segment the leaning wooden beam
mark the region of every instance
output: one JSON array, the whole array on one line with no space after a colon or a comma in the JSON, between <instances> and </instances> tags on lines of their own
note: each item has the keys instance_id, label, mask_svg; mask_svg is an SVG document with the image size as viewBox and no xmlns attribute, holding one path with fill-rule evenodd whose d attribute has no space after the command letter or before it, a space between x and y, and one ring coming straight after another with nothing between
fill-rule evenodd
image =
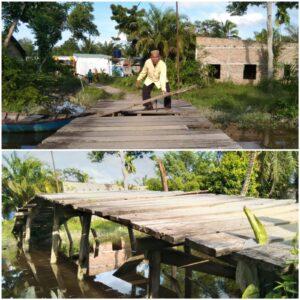
<instances>
[{"instance_id":1,"label":"leaning wooden beam","mask_svg":"<svg viewBox=\"0 0 300 300\"><path fill-rule=\"evenodd\" d=\"M192 269L188 268L186 268L185 271L185 298L191 298L192 294ZM184 250L185 254L190 255L191 255L191 248L189 246L185 244L184 246Z\"/></svg>"},{"instance_id":2,"label":"leaning wooden beam","mask_svg":"<svg viewBox=\"0 0 300 300\"><path fill-rule=\"evenodd\" d=\"M67 222L64 222L64 227L67 234L67 235L69 242L69 257L72 257L74 253L73 244L73 240L70 232L68 228Z\"/></svg>"},{"instance_id":3,"label":"leaning wooden beam","mask_svg":"<svg viewBox=\"0 0 300 300\"><path fill-rule=\"evenodd\" d=\"M161 259L160 251L149 251L148 255L149 263L149 278L148 289L147 294L148 298L157 298L159 297L160 277L160 265Z\"/></svg>"},{"instance_id":4,"label":"leaning wooden beam","mask_svg":"<svg viewBox=\"0 0 300 300\"><path fill-rule=\"evenodd\" d=\"M60 238L59 229L60 225L59 214L59 206L55 204L54 209L53 223L52 234L52 243L51 254L50 263L53 264L57 263L58 259L59 243Z\"/></svg>"},{"instance_id":5,"label":"leaning wooden beam","mask_svg":"<svg viewBox=\"0 0 300 300\"><path fill-rule=\"evenodd\" d=\"M93 228L91 228L91 231L94 238L95 244L94 253L94 257L98 257L99 254L100 240L98 237L96 230Z\"/></svg>"},{"instance_id":6,"label":"leaning wooden beam","mask_svg":"<svg viewBox=\"0 0 300 300\"><path fill-rule=\"evenodd\" d=\"M133 255L135 254L137 249L136 242L136 241L133 230L131 226L128 226L128 231L130 242L131 247L131 251Z\"/></svg>"},{"instance_id":7,"label":"leaning wooden beam","mask_svg":"<svg viewBox=\"0 0 300 300\"><path fill-rule=\"evenodd\" d=\"M30 248L31 229L32 217L32 213L29 212L26 218L25 232L25 236L23 244L23 249L25 253L29 252Z\"/></svg>"},{"instance_id":8,"label":"leaning wooden beam","mask_svg":"<svg viewBox=\"0 0 300 300\"><path fill-rule=\"evenodd\" d=\"M127 106L120 108L108 111L107 112L98 114L100 117L105 116L112 115L126 109L130 109L136 106L143 104L151 103L162 98L163 98L180 94L191 90L195 88L197 86L195 85L189 87L183 88L173 92L169 92L162 95L162 94L148 99L143 101L138 101L134 102Z\"/></svg>"},{"instance_id":9,"label":"leaning wooden beam","mask_svg":"<svg viewBox=\"0 0 300 300\"><path fill-rule=\"evenodd\" d=\"M78 270L77 276L79 280L83 280L86 275L88 274L89 258L89 236L91 220L91 214L84 214L82 217L82 232L81 236L79 253Z\"/></svg>"}]
</instances>

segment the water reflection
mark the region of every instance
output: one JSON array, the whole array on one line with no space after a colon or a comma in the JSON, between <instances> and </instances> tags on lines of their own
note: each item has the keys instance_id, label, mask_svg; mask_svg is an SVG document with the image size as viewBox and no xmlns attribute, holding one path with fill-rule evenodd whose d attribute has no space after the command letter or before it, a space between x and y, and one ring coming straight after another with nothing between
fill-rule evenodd
<instances>
[{"instance_id":1,"label":"water reflection","mask_svg":"<svg viewBox=\"0 0 300 300\"><path fill-rule=\"evenodd\" d=\"M2 255L2 298L125 298L137 298L146 297L147 291L147 280L149 273L148 263L144 261L140 264L131 272L120 278L113 275L116 270L113 270L92 276L83 281L77 281L77 266L68 259L62 259L60 263L56 265L50 265L50 253L46 251L33 249L30 254L26 254L15 246L3 250ZM228 298L232 297L236 298L240 297L240 293L234 281L229 279L219 277L198 272L193 272L191 280L192 282L192 298ZM172 273L172 267L167 265L161 264L160 295L163 298L184 298L185 268L176 268L176 274Z\"/></svg>"}]
</instances>

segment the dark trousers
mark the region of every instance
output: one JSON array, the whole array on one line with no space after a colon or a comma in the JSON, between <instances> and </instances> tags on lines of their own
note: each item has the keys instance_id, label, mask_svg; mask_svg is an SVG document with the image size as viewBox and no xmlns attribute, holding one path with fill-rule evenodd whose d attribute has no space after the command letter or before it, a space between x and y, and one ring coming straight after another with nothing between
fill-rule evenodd
<instances>
[{"instance_id":1,"label":"dark trousers","mask_svg":"<svg viewBox=\"0 0 300 300\"><path fill-rule=\"evenodd\" d=\"M147 87L144 83L143 88L142 94L143 100L147 100L147 99L151 98L151 92L154 86L154 83L153 83L148 86ZM171 97L169 96L164 98L164 107L171 108ZM168 82L166 84L166 91L169 92L170 92L170 86ZM143 106L147 107L152 107L152 103L148 103Z\"/></svg>"}]
</instances>

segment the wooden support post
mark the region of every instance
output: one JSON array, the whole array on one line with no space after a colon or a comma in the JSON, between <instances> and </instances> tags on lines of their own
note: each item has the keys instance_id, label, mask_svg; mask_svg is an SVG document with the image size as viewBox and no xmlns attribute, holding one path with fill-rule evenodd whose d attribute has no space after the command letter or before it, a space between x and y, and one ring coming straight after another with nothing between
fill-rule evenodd
<instances>
[{"instance_id":1,"label":"wooden support post","mask_svg":"<svg viewBox=\"0 0 300 300\"><path fill-rule=\"evenodd\" d=\"M185 298L191 298L192 294L192 284L191 280L192 276L192 270L190 268L186 268L185 271ZM184 248L184 250L185 254L190 255L191 255L191 248L187 245L185 243Z\"/></svg>"},{"instance_id":2,"label":"wooden support post","mask_svg":"<svg viewBox=\"0 0 300 300\"><path fill-rule=\"evenodd\" d=\"M51 256L50 263L53 264L57 263L58 259L59 243L60 238L59 231L60 224L59 221L59 209L58 205L55 205L54 208L54 212L52 234L52 243Z\"/></svg>"},{"instance_id":3,"label":"wooden support post","mask_svg":"<svg viewBox=\"0 0 300 300\"><path fill-rule=\"evenodd\" d=\"M64 227L66 231L68 237L69 243L69 257L72 257L74 253L73 246L73 240L70 232L68 228L67 222L64 222Z\"/></svg>"},{"instance_id":4,"label":"wooden support post","mask_svg":"<svg viewBox=\"0 0 300 300\"><path fill-rule=\"evenodd\" d=\"M160 268L161 256L160 251L155 250L153 251L149 251L148 255L149 263L149 277L148 292L147 294L148 298L157 298L159 297L160 277Z\"/></svg>"},{"instance_id":5,"label":"wooden support post","mask_svg":"<svg viewBox=\"0 0 300 300\"><path fill-rule=\"evenodd\" d=\"M30 251L30 245L31 231L32 213L29 212L28 216L27 214L25 229L25 235L23 243L23 250L26 254L27 253Z\"/></svg>"},{"instance_id":6,"label":"wooden support post","mask_svg":"<svg viewBox=\"0 0 300 300\"><path fill-rule=\"evenodd\" d=\"M100 239L98 237L96 230L93 228L91 228L91 231L94 238L95 243L94 252L94 257L98 257L99 255Z\"/></svg>"},{"instance_id":7,"label":"wooden support post","mask_svg":"<svg viewBox=\"0 0 300 300\"><path fill-rule=\"evenodd\" d=\"M82 217L82 231L80 244L79 255L78 268L78 272L77 274L78 280L83 280L86 275L88 274L89 260L89 236L91 220L91 214L84 214Z\"/></svg>"},{"instance_id":8,"label":"wooden support post","mask_svg":"<svg viewBox=\"0 0 300 300\"><path fill-rule=\"evenodd\" d=\"M132 255L136 254L137 247L136 245L136 241L132 227L128 226L128 231L130 240L131 248Z\"/></svg>"}]
</instances>

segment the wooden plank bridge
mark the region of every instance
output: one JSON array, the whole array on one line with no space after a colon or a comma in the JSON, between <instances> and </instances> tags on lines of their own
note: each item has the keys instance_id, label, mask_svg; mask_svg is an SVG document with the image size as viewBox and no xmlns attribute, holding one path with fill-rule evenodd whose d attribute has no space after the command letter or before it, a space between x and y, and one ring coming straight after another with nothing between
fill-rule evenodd
<instances>
[{"instance_id":1,"label":"wooden plank bridge","mask_svg":"<svg viewBox=\"0 0 300 300\"><path fill-rule=\"evenodd\" d=\"M93 115L75 119L42 142L37 148L44 149L70 148L73 149L100 149L105 150L112 149L195 149L210 148L235 149L242 148L221 130L214 127L212 123L206 118L202 116L198 110L190 104L181 100L172 100L172 110L164 110L162 101L158 101L157 108L151 111L147 111L143 110L142 101L139 106L129 109L127 108L138 101L133 99L127 99L120 101L100 101L88 111L95 114Z\"/></svg>"},{"instance_id":2,"label":"wooden plank bridge","mask_svg":"<svg viewBox=\"0 0 300 300\"><path fill-rule=\"evenodd\" d=\"M259 268L266 267L273 274L278 274L286 269L286 260L291 258L291 247L281 243L292 240L297 230L298 216L298 204L293 200L279 200L197 193L173 192L132 191L124 192L107 192L98 192L47 194L38 195L18 212L13 231L26 252L34 244L38 244L42 241L48 240L52 241L51 263L57 263L59 248L59 234L60 226L66 223L68 219L77 216L81 217L82 231L78 264L78 278L82 279L89 274L89 258L90 254L89 237L92 216L97 216L127 226L133 255L127 262L116 271L115 275L136 285L147 282L149 297L159 297L166 289L160 285L159 277L161 263L184 268L186 272L185 297L191 297L191 283L189 279L192 271L198 271L234 279L237 266L241 260L247 259L253 267ZM243 206L250 208L260 220L266 228L270 244L266 247L259 246L255 241L255 237L247 219L243 212ZM133 270L144 258L149 262L150 270L149 279L137 277L133 280L126 277L129 270ZM144 237L136 238L134 230L144 233ZM176 247L182 245L184 252ZM174 292L170 295L174 298Z\"/></svg>"}]
</instances>

